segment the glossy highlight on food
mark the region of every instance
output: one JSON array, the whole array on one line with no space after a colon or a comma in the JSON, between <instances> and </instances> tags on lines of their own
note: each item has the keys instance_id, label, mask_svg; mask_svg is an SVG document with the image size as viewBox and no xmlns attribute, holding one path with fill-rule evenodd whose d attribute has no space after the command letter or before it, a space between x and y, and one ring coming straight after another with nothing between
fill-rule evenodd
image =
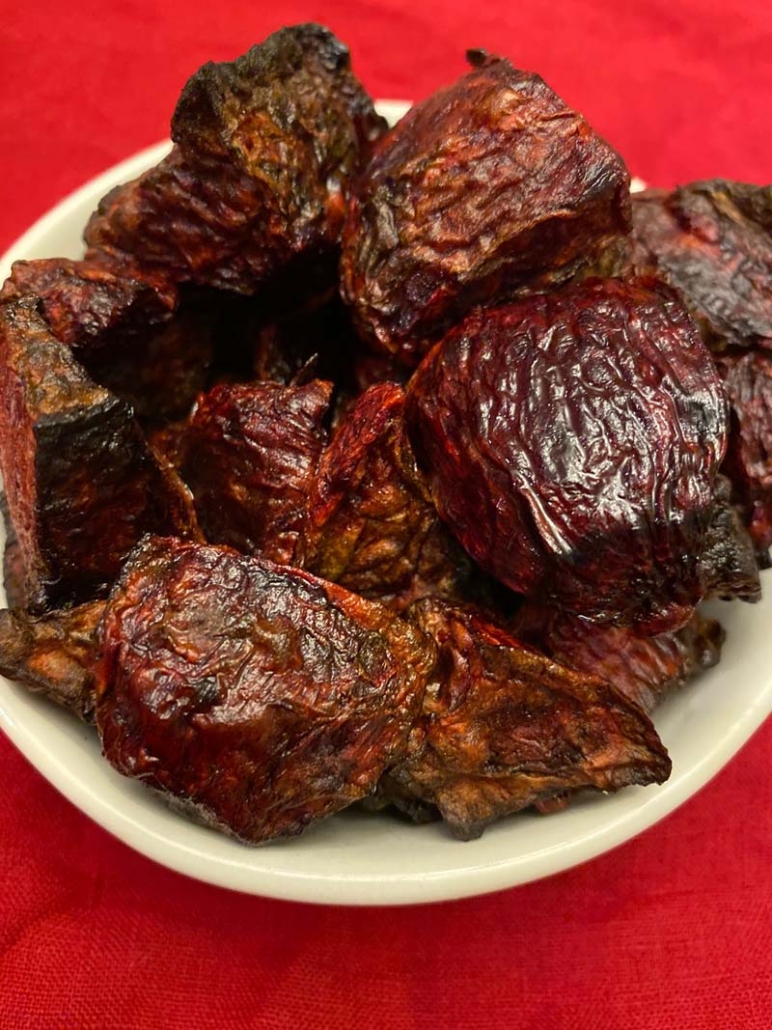
<instances>
[{"instance_id":1,"label":"glossy highlight on food","mask_svg":"<svg viewBox=\"0 0 772 1030\"><path fill-rule=\"evenodd\" d=\"M178 812L251 845L287 838L353 805L361 818L443 822L445 836L472 840L494 821L523 810L556 813L587 793L663 783L672 763L650 717L667 696L719 661L725 630L696 606L703 600L757 602L772 540L771 218L770 188L716 180L631 196L623 159L537 75L480 50L469 50L467 74L419 103L389 131L351 69L347 47L319 25L281 29L231 62L204 65L185 85L172 119L173 150L159 164L104 196L85 229L86 255L16 261L0 293L0 456L7 610L0 611L0 672L66 708L88 725L114 769L151 788Z\"/></svg>"},{"instance_id":2,"label":"glossy highlight on food","mask_svg":"<svg viewBox=\"0 0 772 1030\"><path fill-rule=\"evenodd\" d=\"M378 145L352 200L343 238L342 291L365 342L413 368L432 340L464 315L473 304L547 290L577 275L611 273L624 264L630 223L629 173L620 157L538 75L517 70L504 59L471 50L472 71L414 107Z\"/></svg>"},{"instance_id":3,"label":"glossy highlight on food","mask_svg":"<svg viewBox=\"0 0 772 1030\"><path fill-rule=\"evenodd\" d=\"M105 614L96 713L105 756L119 770L167 793L203 820L249 842L296 834L312 821L342 809L373 790L384 769L402 756L432 666L434 649L421 632L385 609L302 572L220 548L149 537L132 553L109 599Z\"/></svg>"},{"instance_id":4,"label":"glossy highlight on food","mask_svg":"<svg viewBox=\"0 0 772 1030\"><path fill-rule=\"evenodd\" d=\"M706 591L701 559L713 513L717 471L726 447L727 425L726 402L718 375L694 325L675 291L654 279L592 280L497 308L478 308L443 339L423 362L409 384L407 408L411 437L440 514L473 558L512 589L596 621L639 625L653 633L682 626Z\"/></svg>"},{"instance_id":5,"label":"glossy highlight on food","mask_svg":"<svg viewBox=\"0 0 772 1030\"><path fill-rule=\"evenodd\" d=\"M293 562L304 522L308 499L327 438L326 424L333 384L315 379L301 387L270 382L220 385L200 398L189 425L183 433L181 471L193 494L200 524L209 542L227 544L247 554L259 554L281 563Z\"/></svg>"}]
</instances>

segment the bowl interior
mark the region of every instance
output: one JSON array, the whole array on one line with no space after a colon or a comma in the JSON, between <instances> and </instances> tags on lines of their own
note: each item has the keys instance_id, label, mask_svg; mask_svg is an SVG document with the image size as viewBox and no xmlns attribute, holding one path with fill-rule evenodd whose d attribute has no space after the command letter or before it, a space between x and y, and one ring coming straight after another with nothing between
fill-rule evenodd
<instances>
[{"instance_id":1,"label":"bowl interior","mask_svg":"<svg viewBox=\"0 0 772 1030\"><path fill-rule=\"evenodd\" d=\"M413 827L385 813L375 817L351 810L314 826L302 838L250 848L182 819L140 784L117 775L102 758L96 735L42 699L5 680L0 681L0 726L27 758L73 803L132 847L171 868L212 883L255 894L321 903L352 904L417 903L472 895L537 879L594 857L652 825L698 790L735 754L772 709L772 601L768 596L755 606L736 603L710 606L728 630L722 662L669 700L657 713L655 722L673 758L673 776L661 787L629 788L616 795L589 797L548 818L526 813L492 826L480 840L464 843L453 841L441 825ZM101 196L115 184L127 180L158 160L170 145L163 142L114 167L60 203L25 234L0 261L0 277L5 278L14 259L51 256L80 256L82 227ZM395 120L407 105L384 103L383 113ZM765 573L764 585L772 584L772 573Z\"/></svg>"}]
</instances>

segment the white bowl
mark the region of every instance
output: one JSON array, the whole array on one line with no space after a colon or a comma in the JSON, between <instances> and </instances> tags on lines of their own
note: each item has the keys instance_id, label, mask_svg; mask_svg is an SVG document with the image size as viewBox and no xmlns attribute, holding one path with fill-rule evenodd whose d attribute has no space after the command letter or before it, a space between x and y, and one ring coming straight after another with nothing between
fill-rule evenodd
<instances>
[{"instance_id":1,"label":"white bowl","mask_svg":"<svg viewBox=\"0 0 772 1030\"><path fill-rule=\"evenodd\" d=\"M480 840L462 843L452 839L440 824L412 827L390 816L347 812L313 826L302 838L250 848L182 819L139 783L119 776L102 758L96 734L44 700L7 681L0 681L0 726L33 765L70 801L130 846L162 864L203 881L248 893L309 902L343 904L410 904L463 897L517 885L559 872L611 849L656 823L697 791L728 762L772 710L772 595L755 606L737 603L712 605L729 633L721 664L672 697L656 714L656 724L673 758L673 777L661 787L629 788L611 797L596 796L548 818L523 813L489 828ZM167 142L139 153L83 186L37 222L0 260L0 280L6 277L14 259L52 256L81 256L80 236L88 216L107 190L156 162L169 148ZM394 119L406 109L404 104L382 103L383 114ZM765 585L772 585L772 574L765 574Z\"/></svg>"}]
</instances>

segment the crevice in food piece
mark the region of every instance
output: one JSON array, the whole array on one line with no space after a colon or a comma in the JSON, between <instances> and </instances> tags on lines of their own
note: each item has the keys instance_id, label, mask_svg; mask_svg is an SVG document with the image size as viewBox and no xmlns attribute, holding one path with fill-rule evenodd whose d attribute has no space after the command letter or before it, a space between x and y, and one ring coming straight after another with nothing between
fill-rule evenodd
<instances>
[{"instance_id":1,"label":"crevice in food piece","mask_svg":"<svg viewBox=\"0 0 772 1030\"><path fill-rule=\"evenodd\" d=\"M213 382L272 381L288 385L312 377L326 379L348 388L354 377L352 366L361 345L355 336L348 311L336 293L309 297L305 281L300 288L296 281L293 290L280 297L271 289L271 296L244 297L211 291L210 301L215 320L215 361L212 368Z\"/></svg>"},{"instance_id":2,"label":"crevice in food piece","mask_svg":"<svg viewBox=\"0 0 772 1030\"><path fill-rule=\"evenodd\" d=\"M330 31L313 24L283 28L232 62L204 64L186 83L172 118L171 133L175 146L168 156L133 182L117 187L104 198L86 228L87 256L110 268L134 267L176 282L188 282L251 295L276 277L321 266L331 285L335 280L339 240L352 183L368 158L372 144L385 130L385 123L351 71L349 51Z\"/></svg>"},{"instance_id":3,"label":"crevice in food piece","mask_svg":"<svg viewBox=\"0 0 772 1030\"><path fill-rule=\"evenodd\" d=\"M312 485L327 438L327 423L333 384L314 379L302 387L277 383L221 384L200 399L181 442L181 475L192 491L201 528L209 542L227 544L247 554L261 554L280 563L293 562ZM167 433L166 442L174 446L172 437Z\"/></svg>"},{"instance_id":4,"label":"crevice in food piece","mask_svg":"<svg viewBox=\"0 0 772 1030\"><path fill-rule=\"evenodd\" d=\"M486 621L476 612L451 607L427 598L410 608L409 616L435 643L439 657L425 694L422 713L411 734L406 757L389 771L381 786L382 796L393 797L403 809L405 796L436 806L454 835L467 840L478 836L491 821L581 788L614 791L631 784L661 783L670 773L670 759L650 721L641 708L604 680L568 669L524 646L512 635Z\"/></svg>"},{"instance_id":5,"label":"crevice in food piece","mask_svg":"<svg viewBox=\"0 0 772 1030\"><path fill-rule=\"evenodd\" d=\"M673 191L649 190L633 195L634 247L633 260L638 270L656 274L678 288L701 327L706 343L717 352L727 347L772 346L772 188L716 179L684 185Z\"/></svg>"},{"instance_id":6,"label":"crevice in food piece","mask_svg":"<svg viewBox=\"0 0 772 1030\"><path fill-rule=\"evenodd\" d=\"M87 723L94 723L96 670L101 652L98 629L105 606L105 600L98 600L36 617L22 610L0 610L0 673L36 692L40 692Z\"/></svg>"},{"instance_id":7,"label":"crevice in food piece","mask_svg":"<svg viewBox=\"0 0 772 1030\"><path fill-rule=\"evenodd\" d=\"M432 349L408 384L406 413L411 440L439 513L471 556L486 570L517 592L595 621L634 625L651 634L677 628L686 622L706 590L701 562L714 518L717 471L727 444L727 405L721 382L695 325L674 290L656 279L590 280L497 308L478 308Z\"/></svg>"},{"instance_id":8,"label":"crevice in food piece","mask_svg":"<svg viewBox=\"0 0 772 1030\"><path fill-rule=\"evenodd\" d=\"M579 275L615 275L628 268L628 238L631 222L628 172L621 158L578 114L570 109L538 75L517 70L506 59L477 53L471 72L413 107L378 144L352 199L343 238L342 295L352 307L357 328L370 347L414 368L433 341L477 304L542 292Z\"/></svg>"},{"instance_id":9,"label":"crevice in food piece","mask_svg":"<svg viewBox=\"0 0 772 1030\"><path fill-rule=\"evenodd\" d=\"M386 609L300 571L223 548L148 537L134 550L110 596L103 621L103 660L98 677L96 717L105 755L116 769L161 791L186 812L249 843L298 834L313 821L340 810L371 793L386 768L401 759L434 661L434 648L421 631Z\"/></svg>"},{"instance_id":10,"label":"crevice in food piece","mask_svg":"<svg viewBox=\"0 0 772 1030\"><path fill-rule=\"evenodd\" d=\"M127 552L150 530L196 536L198 532L191 497L172 468L157 459L148 447L129 406L92 381L67 348L51 334L31 297L0 304L0 457L8 508L19 551L21 607L37 609L87 599L111 584Z\"/></svg>"},{"instance_id":11,"label":"crevice in food piece","mask_svg":"<svg viewBox=\"0 0 772 1030\"><path fill-rule=\"evenodd\" d=\"M323 455L309 494L307 515L298 551L299 565L370 599L380 600L400 611L422 596L433 595L458 600L474 590L475 579L482 586L483 576L477 576L470 560L440 520L415 461L404 424L405 393L401 385L386 383L369 388L357 399L336 430L333 440Z\"/></svg>"}]
</instances>

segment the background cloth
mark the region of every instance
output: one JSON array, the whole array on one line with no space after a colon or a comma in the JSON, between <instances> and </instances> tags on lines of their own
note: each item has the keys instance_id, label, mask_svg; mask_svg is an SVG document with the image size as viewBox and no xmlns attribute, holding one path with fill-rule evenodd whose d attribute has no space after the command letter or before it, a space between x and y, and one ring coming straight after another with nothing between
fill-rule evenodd
<instances>
[{"instance_id":1,"label":"background cloth","mask_svg":"<svg viewBox=\"0 0 772 1030\"><path fill-rule=\"evenodd\" d=\"M772 723L768 723L734 761L697 797L648 833L590 864L537 884L477 899L409 909L318 908L240 896L187 880L133 853L70 806L0 736L0 1030L122 1030L128 1028L223 1030L468 1028L482 1030L770 1030L772 1012ZM420 98L463 72L466 47L487 47L540 74L622 152L633 172L655 186L715 175L768 183L772 177L772 3L717 0L575 0L463 3L458 0L338 0L324 4L222 0L0 2L0 251L61 196L104 168L167 135L169 118L182 82L206 59L229 60L282 24L308 20L324 21L352 47L355 70L376 97Z\"/></svg>"}]
</instances>

